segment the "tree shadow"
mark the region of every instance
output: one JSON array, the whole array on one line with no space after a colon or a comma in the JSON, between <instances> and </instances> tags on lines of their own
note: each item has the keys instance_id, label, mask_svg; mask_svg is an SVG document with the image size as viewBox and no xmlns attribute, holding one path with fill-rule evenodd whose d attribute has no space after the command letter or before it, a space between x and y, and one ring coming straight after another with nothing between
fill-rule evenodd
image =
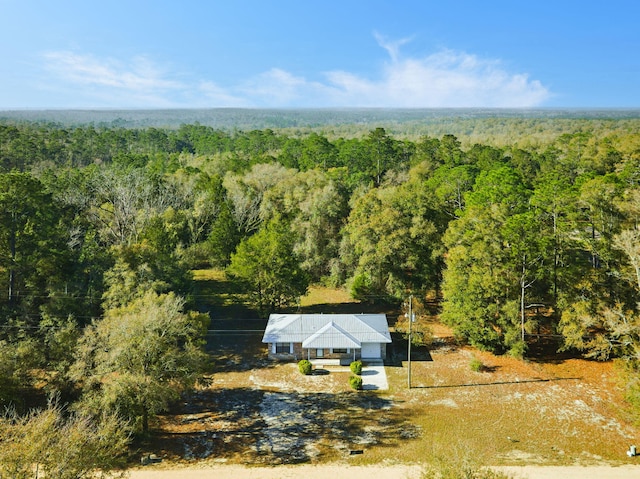
<instances>
[{"instance_id":1,"label":"tree shadow","mask_svg":"<svg viewBox=\"0 0 640 479\"><path fill-rule=\"evenodd\" d=\"M404 338L402 333L391 333L392 343L387 345L387 357L384 362L386 366L397 367L402 367L404 362L408 361L408 339ZM433 361L430 351L429 346L420 346L412 345L411 352L411 361L429 362Z\"/></svg>"},{"instance_id":2,"label":"tree shadow","mask_svg":"<svg viewBox=\"0 0 640 479\"><path fill-rule=\"evenodd\" d=\"M532 383L554 382L565 381L579 381L583 379L582 377L562 377L560 378L535 378L526 380L506 381L500 381L481 383L468 383L460 384L442 385L420 386L411 386L415 389L438 389L461 388L468 388L489 386L512 385Z\"/></svg>"},{"instance_id":3,"label":"tree shadow","mask_svg":"<svg viewBox=\"0 0 640 479\"><path fill-rule=\"evenodd\" d=\"M394 401L365 392L332 394L320 393L279 392L244 388L231 389L210 389L190 394L169 414L160 417L149 444L155 454L173 459L204 459L208 457L223 459L236 459L240 456L245 464L269 464L308 463L317 460L334 460L355 450L365 450L369 446L395 447L402 441L419 437L421 432L404 409L392 407Z\"/></svg>"},{"instance_id":4,"label":"tree shadow","mask_svg":"<svg viewBox=\"0 0 640 479\"><path fill-rule=\"evenodd\" d=\"M216 329L210 329L207 334L206 341L206 350L209 354L212 366L210 373L223 372L239 372L271 367L275 364L268 356L267 345L262 342L265 320L238 320L219 322L215 324Z\"/></svg>"},{"instance_id":5,"label":"tree shadow","mask_svg":"<svg viewBox=\"0 0 640 479\"><path fill-rule=\"evenodd\" d=\"M250 305L246 285L240 282L224 277L220 278L212 279L199 279L194 282L192 298L196 310L200 312L207 313L214 319L255 318L259 317L258 310Z\"/></svg>"},{"instance_id":6,"label":"tree shadow","mask_svg":"<svg viewBox=\"0 0 640 479\"><path fill-rule=\"evenodd\" d=\"M397 304L382 302L371 303L365 302L344 302L342 303L322 303L305 306L288 308L283 311L289 313L316 314L324 313L325 314L361 314L365 313L374 314L386 314L391 325L393 319L398 313Z\"/></svg>"}]
</instances>

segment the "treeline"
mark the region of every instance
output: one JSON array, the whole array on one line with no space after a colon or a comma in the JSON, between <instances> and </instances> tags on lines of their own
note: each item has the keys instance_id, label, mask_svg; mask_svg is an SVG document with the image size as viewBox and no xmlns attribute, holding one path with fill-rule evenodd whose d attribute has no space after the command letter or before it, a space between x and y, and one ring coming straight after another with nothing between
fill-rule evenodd
<instances>
[{"instance_id":1,"label":"treeline","mask_svg":"<svg viewBox=\"0 0 640 479\"><path fill-rule=\"evenodd\" d=\"M190 270L206 266L220 267L248 284L256 308L264 314L294 304L312 282L348 287L355 298L371 302L434 294L441 299L441 317L464 340L482 349L524 357L536 337L559 338L558 346L600 359L620 357L633 369L639 357L640 243L640 132L627 124L604 131L590 128L527 146L527 137L505 146L478 142L468 146L452 134L400 140L381 127L360 136L335 138L315 132L300 136L273 130L225 132L201 125L184 125L175 130L80 127L64 129L53 125L0 125L0 289L1 399L8 403L24 397L24 388L36 383L78 399L84 411L115 410L133 419L139 430L146 430L149 415L162 410L180 389L193 383L204 358L198 353L207 318L188 311L193 308ZM635 383L630 383L630 397L635 397Z\"/></svg>"}]
</instances>

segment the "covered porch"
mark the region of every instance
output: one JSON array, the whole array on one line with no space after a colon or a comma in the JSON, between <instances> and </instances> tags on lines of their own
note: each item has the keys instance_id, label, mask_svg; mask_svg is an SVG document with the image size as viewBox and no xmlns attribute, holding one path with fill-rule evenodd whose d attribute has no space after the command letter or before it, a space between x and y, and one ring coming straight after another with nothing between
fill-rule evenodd
<instances>
[{"instance_id":1,"label":"covered porch","mask_svg":"<svg viewBox=\"0 0 640 479\"><path fill-rule=\"evenodd\" d=\"M334 361L338 364L346 364L360 358L362 345L359 340L332 321L302 342L302 346L303 352L308 360L314 360L323 361L323 364L329 364L328 361Z\"/></svg>"}]
</instances>

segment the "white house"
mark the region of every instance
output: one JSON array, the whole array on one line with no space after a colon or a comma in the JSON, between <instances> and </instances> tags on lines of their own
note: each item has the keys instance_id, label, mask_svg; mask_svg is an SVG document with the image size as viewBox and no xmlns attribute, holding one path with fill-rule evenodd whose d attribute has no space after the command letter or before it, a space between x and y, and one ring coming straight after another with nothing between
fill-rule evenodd
<instances>
[{"instance_id":1,"label":"white house","mask_svg":"<svg viewBox=\"0 0 640 479\"><path fill-rule=\"evenodd\" d=\"M344 360L346 362L357 359L384 359L386 355L386 344L392 343L385 314L271 314L268 321L262 341L268 344L269 358L284 360L316 359L323 358Z\"/></svg>"}]
</instances>

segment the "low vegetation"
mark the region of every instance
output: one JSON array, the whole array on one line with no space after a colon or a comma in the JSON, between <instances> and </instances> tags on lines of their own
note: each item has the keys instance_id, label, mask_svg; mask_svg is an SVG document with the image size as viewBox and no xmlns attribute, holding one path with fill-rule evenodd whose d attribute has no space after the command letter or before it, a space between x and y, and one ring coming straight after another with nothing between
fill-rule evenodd
<instances>
[{"instance_id":1,"label":"low vegetation","mask_svg":"<svg viewBox=\"0 0 640 479\"><path fill-rule=\"evenodd\" d=\"M481 360L476 357L472 357L470 361L470 367L472 371L477 372L482 372L484 368L484 365Z\"/></svg>"},{"instance_id":2,"label":"low vegetation","mask_svg":"<svg viewBox=\"0 0 640 479\"><path fill-rule=\"evenodd\" d=\"M349 377L349 383L352 389L357 390L361 390L363 385L363 381L362 377L354 375L353 375Z\"/></svg>"},{"instance_id":3,"label":"low vegetation","mask_svg":"<svg viewBox=\"0 0 640 479\"><path fill-rule=\"evenodd\" d=\"M301 374L306 375L307 375L311 374L313 367L312 363L308 360L304 359L298 362L298 368Z\"/></svg>"},{"instance_id":4,"label":"low vegetation","mask_svg":"<svg viewBox=\"0 0 640 479\"><path fill-rule=\"evenodd\" d=\"M357 360L350 363L350 370L356 375L361 375L362 373L362 369L363 365L361 360Z\"/></svg>"},{"instance_id":5,"label":"low vegetation","mask_svg":"<svg viewBox=\"0 0 640 479\"><path fill-rule=\"evenodd\" d=\"M0 420L0 477L25 478L36 477L40 475L62 479L72 479L109 478L122 477L128 454L129 437L126 423L115 415L104 413L93 416L66 411L56 402L50 402L46 408L32 411L25 415L18 415L15 410L8 410Z\"/></svg>"}]
</instances>

